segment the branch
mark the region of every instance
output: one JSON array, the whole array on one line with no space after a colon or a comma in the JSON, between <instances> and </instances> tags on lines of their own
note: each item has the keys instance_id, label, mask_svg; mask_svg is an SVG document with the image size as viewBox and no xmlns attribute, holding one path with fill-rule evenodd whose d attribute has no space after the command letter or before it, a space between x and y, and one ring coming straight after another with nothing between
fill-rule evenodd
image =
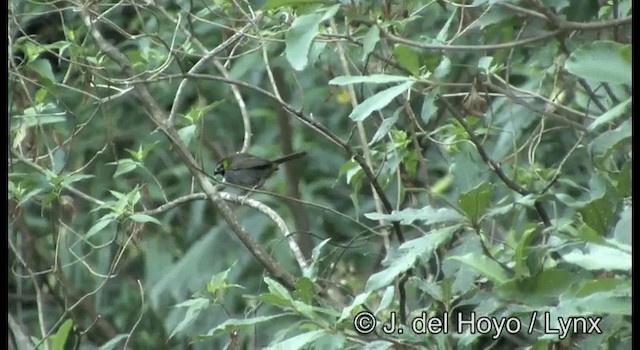
<instances>
[{"instance_id":1,"label":"branch","mask_svg":"<svg viewBox=\"0 0 640 350\"><path fill-rule=\"evenodd\" d=\"M295 290L295 279L276 262L272 260L268 253L262 246L258 244L239 222L231 210L218 195L216 190L207 177L198 170L197 163L178 135L172 122L150 93L146 86L141 83L133 83L134 90L145 108L149 119L164 133L175 148L176 152L190 171L210 199L213 205L229 225L234 233L249 250L263 267L275 278L291 290ZM111 59L120 66L127 76L135 76L135 71L125 56L104 38L101 33L91 20L88 10L83 8L82 18L90 33L102 51Z\"/></svg>"},{"instance_id":2,"label":"branch","mask_svg":"<svg viewBox=\"0 0 640 350\"><path fill-rule=\"evenodd\" d=\"M588 23L574 22L562 22L558 29L542 34L538 36L506 43L481 45L451 45L427 44L403 38L390 33L383 27L379 25L380 31L384 37L393 42L428 50L459 51L481 51L488 50L509 49L530 44L548 39L572 30L586 31L589 30L596 30L623 25L631 23L631 16L620 19Z\"/></svg>"},{"instance_id":3,"label":"branch","mask_svg":"<svg viewBox=\"0 0 640 350\"><path fill-rule=\"evenodd\" d=\"M289 113L301 122L320 134L336 145L341 148L357 162L361 167L377 193L380 197L386 213L391 213L393 208L388 198L379 184L375 175L368 166L364 158L359 154L347 143L334 134L332 131L305 114L272 93L261 88L242 81L217 76L202 74L179 74L175 75L169 75L165 77L154 80L155 81L170 79L179 76L187 76L193 78L218 81L243 87L252 90L269 98L281 105L283 109ZM402 229L397 221L392 223L397 236L404 242ZM134 84L141 84L148 81L135 80Z\"/></svg>"},{"instance_id":4,"label":"branch","mask_svg":"<svg viewBox=\"0 0 640 350\"><path fill-rule=\"evenodd\" d=\"M441 98L445 106L465 130L468 135L470 140L475 146L479 154L483 160L488 166L502 181L506 186L523 196L531 194L528 190L522 187L509 178L502 170L499 165L492 160L484 149L480 140L468 126L464 120L463 116L456 110L446 98ZM539 216L545 227L550 227L551 223L550 218L546 211L540 202L536 199L534 203L534 206Z\"/></svg>"},{"instance_id":5,"label":"branch","mask_svg":"<svg viewBox=\"0 0 640 350\"><path fill-rule=\"evenodd\" d=\"M197 73L208 64L210 59L214 57L219 53L232 45L244 35L252 25L251 24L247 24L233 35L229 38L202 57L189 71L189 73ZM175 119L179 105L181 105L184 97L184 88L188 80L188 76L186 76L180 83L175 96L170 114L169 115L168 120L171 125L175 125ZM124 61L127 65L128 62ZM122 63L118 62L122 66Z\"/></svg>"}]
</instances>

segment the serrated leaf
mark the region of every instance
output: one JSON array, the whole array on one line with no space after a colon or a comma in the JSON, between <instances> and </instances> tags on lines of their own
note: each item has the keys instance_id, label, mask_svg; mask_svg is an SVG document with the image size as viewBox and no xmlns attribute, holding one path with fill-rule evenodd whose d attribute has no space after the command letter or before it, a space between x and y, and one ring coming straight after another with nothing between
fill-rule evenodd
<instances>
[{"instance_id":1,"label":"serrated leaf","mask_svg":"<svg viewBox=\"0 0 640 350\"><path fill-rule=\"evenodd\" d=\"M436 107L435 101L437 97L437 93L436 90L432 90L424 96L424 98L421 110L421 118L424 124L427 125L437 110L437 105Z\"/></svg>"},{"instance_id":2,"label":"serrated leaf","mask_svg":"<svg viewBox=\"0 0 640 350\"><path fill-rule=\"evenodd\" d=\"M357 84L362 83L368 83L381 84L401 82L407 82L412 80L411 78L404 76L391 75L383 74L370 74L372 75L360 76L339 76L332 79L327 83L330 85L336 85L341 86Z\"/></svg>"},{"instance_id":3,"label":"serrated leaf","mask_svg":"<svg viewBox=\"0 0 640 350\"><path fill-rule=\"evenodd\" d=\"M370 295L372 293L368 292L363 292L355 297L351 304L343 309L341 313L341 315L338 319L336 323L342 322L344 320L350 317L353 310L358 307L365 303L367 299Z\"/></svg>"},{"instance_id":4,"label":"serrated leaf","mask_svg":"<svg viewBox=\"0 0 640 350\"><path fill-rule=\"evenodd\" d=\"M461 210L465 213L472 223L477 224L480 216L484 211L490 202L492 194L492 186L488 183L483 183L460 195L458 200L458 204Z\"/></svg>"},{"instance_id":5,"label":"serrated leaf","mask_svg":"<svg viewBox=\"0 0 640 350\"><path fill-rule=\"evenodd\" d=\"M430 206L426 206L420 209L410 208L403 209L399 211L394 210L389 214L382 214L377 212L367 213L363 215L370 220L379 220L398 221L403 225L411 225L414 221L419 220L423 221L425 225L448 222L460 222L465 219L460 213L453 209L445 208L434 209Z\"/></svg>"},{"instance_id":6,"label":"serrated leaf","mask_svg":"<svg viewBox=\"0 0 640 350\"><path fill-rule=\"evenodd\" d=\"M296 280L295 287L295 291L293 292L293 296L307 304L311 305L313 302L313 297L315 293L314 286L313 282L309 279L303 277Z\"/></svg>"},{"instance_id":7,"label":"serrated leaf","mask_svg":"<svg viewBox=\"0 0 640 350\"><path fill-rule=\"evenodd\" d=\"M591 151L593 155L597 157L601 157L605 156L617 145L621 142L625 141L631 138L632 133L631 122L630 120L627 120L624 122L614 130L605 131L593 140L590 144Z\"/></svg>"},{"instance_id":8,"label":"serrated leaf","mask_svg":"<svg viewBox=\"0 0 640 350\"><path fill-rule=\"evenodd\" d=\"M386 136L398 120L398 116L400 109L398 109L391 117L385 118L374 135L372 139L369 144L370 146L374 144L381 139Z\"/></svg>"},{"instance_id":9,"label":"serrated leaf","mask_svg":"<svg viewBox=\"0 0 640 350\"><path fill-rule=\"evenodd\" d=\"M114 178L132 171L135 170L138 165L138 163L131 159L127 158L123 159L121 159L114 163L113 162L108 164L117 164L117 167L115 172L113 176Z\"/></svg>"},{"instance_id":10,"label":"serrated leaf","mask_svg":"<svg viewBox=\"0 0 640 350\"><path fill-rule=\"evenodd\" d=\"M261 316L252 318L244 319L229 319L224 322L216 327L212 329L207 333L205 337L211 337L215 336L235 330L247 328L254 327L259 324L271 321L278 318L290 315L288 314L278 314L280 315Z\"/></svg>"},{"instance_id":11,"label":"serrated leaf","mask_svg":"<svg viewBox=\"0 0 640 350\"><path fill-rule=\"evenodd\" d=\"M375 314L377 314L382 311L386 310L392 302L395 295L395 287L392 285L386 288L381 299L380 303L377 308L375 312Z\"/></svg>"},{"instance_id":12,"label":"serrated leaf","mask_svg":"<svg viewBox=\"0 0 640 350\"><path fill-rule=\"evenodd\" d=\"M582 279L574 273L556 268L552 268L541 272L533 276L510 280L503 284L497 286L496 291L501 298L511 300L516 300L533 308L557 301L560 296L568 291L571 286Z\"/></svg>"},{"instance_id":13,"label":"serrated leaf","mask_svg":"<svg viewBox=\"0 0 640 350\"><path fill-rule=\"evenodd\" d=\"M371 115L372 112L379 110L385 107L395 99L394 98L410 89L414 82L412 81L408 81L403 83L381 91L371 96L355 107L349 116L350 119L354 121L362 121Z\"/></svg>"},{"instance_id":14,"label":"serrated leaf","mask_svg":"<svg viewBox=\"0 0 640 350\"><path fill-rule=\"evenodd\" d=\"M169 339L173 338L176 334L184 329L194 321L195 321L201 312L209 307L210 303L209 299L203 298L194 298L196 299L191 299L177 305L175 307L186 307L188 308L184 317L181 321L173 330L169 335Z\"/></svg>"},{"instance_id":15,"label":"serrated leaf","mask_svg":"<svg viewBox=\"0 0 640 350\"><path fill-rule=\"evenodd\" d=\"M616 187L617 191L621 197L626 197L631 196L632 192L631 193L632 188L631 183L632 183L631 176L631 162L627 161L623 166L617 178L617 182Z\"/></svg>"},{"instance_id":16,"label":"serrated leaf","mask_svg":"<svg viewBox=\"0 0 640 350\"><path fill-rule=\"evenodd\" d=\"M308 344L320 338L328 335L327 331L321 330L316 330L309 332L300 334L293 337L277 343L273 345L265 348L270 350L289 349L300 349L304 347Z\"/></svg>"},{"instance_id":17,"label":"serrated leaf","mask_svg":"<svg viewBox=\"0 0 640 350\"><path fill-rule=\"evenodd\" d=\"M140 213L136 213L129 216L129 219L136 222L143 223L151 222L161 226L162 225L160 221L153 217L146 214Z\"/></svg>"},{"instance_id":18,"label":"serrated leaf","mask_svg":"<svg viewBox=\"0 0 640 350\"><path fill-rule=\"evenodd\" d=\"M265 11L267 10L278 9L282 7L294 7L306 5L317 4L323 4L327 2L323 0L267 0L261 9Z\"/></svg>"},{"instance_id":19,"label":"serrated leaf","mask_svg":"<svg viewBox=\"0 0 640 350\"><path fill-rule=\"evenodd\" d=\"M597 118L589 125L588 130L593 131L600 126L613 121L622 116L626 116L630 108L632 99L630 98L625 101L621 103L610 109ZM628 114L629 118L632 115Z\"/></svg>"},{"instance_id":20,"label":"serrated leaf","mask_svg":"<svg viewBox=\"0 0 640 350\"><path fill-rule=\"evenodd\" d=\"M67 319L59 328L55 334L52 338L52 350L65 350L65 344L68 338L70 332L73 326L73 319Z\"/></svg>"},{"instance_id":21,"label":"serrated leaf","mask_svg":"<svg viewBox=\"0 0 640 350\"><path fill-rule=\"evenodd\" d=\"M631 255L632 254L623 252L619 249L617 249L606 246L592 244L588 244L586 249L584 250L575 249L568 253L562 255L563 260L567 262L581 267L588 270L623 271L631 271L632 262ZM629 247L629 252L632 250Z\"/></svg>"},{"instance_id":22,"label":"serrated leaf","mask_svg":"<svg viewBox=\"0 0 640 350\"><path fill-rule=\"evenodd\" d=\"M336 5L328 8L326 12L322 15L313 13L300 16L296 18L287 32L285 38L286 47L285 50L286 58L294 69L300 71L306 67L309 61L309 55L312 44L319 31L318 27L322 21L331 16L339 9Z\"/></svg>"},{"instance_id":23,"label":"serrated leaf","mask_svg":"<svg viewBox=\"0 0 640 350\"><path fill-rule=\"evenodd\" d=\"M596 231L599 235L604 236L606 235L612 226L616 208L612 206L606 196L591 201L578 210L581 215L584 222L590 227Z\"/></svg>"},{"instance_id":24,"label":"serrated leaf","mask_svg":"<svg viewBox=\"0 0 640 350\"><path fill-rule=\"evenodd\" d=\"M380 340L374 340L376 341L367 342L367 343L363 345L362 350L387 350L392 349L394 348L394 344L388 341Z\"/></svg>"},{"instance_id":25,"label":"serrated leaf","mask_svg":"<svg viewBox=\"0 0 640 350\"><path fill-rule=\"evenodd\" d=\"M29 63L28 67L38 74L40 77L44 78L46 83L52 84L56 81L55 76L52 69L51 64L48 60L44 59L37 59L30 63Z\"/></svg>"},{"instance_id":26,"label":"serrated leaf","mask_svg":"<svg viewBox=\"0 0 640 350\"><path fill-rule=\"evenodd\" d=\"M624 50L630 45L624 45L610 41L595 41L581 46L572 52L565 63L565 69L571 73L579 77L596 82L604 82L618 84L631 84L631 62L627 61L624 56Z\"/></svg>"},{"instance_id":27,"label":"serrated leaf","mask_svg":"<svg viewBox=\"0 0 640 350\"><path fill-rule=\"evenodd\" d=\"M527 267L526 262L526 253L537 231L536 226L525 229L516 247L515 254L515 259L516 263L515 266L515 270L516 278L523 276L526 272Z\"/></svg>"},{"instance_id":28,"label":"serrated leaf","mask_svg":"<svg viewBox=\"0 0 640 350\"><path fill-rule=\"evenodd\" d=\"M391 250L385 258L382 263L386 268L370 276L365 287L365 291L372 292L390 285L396 277L413 267L419 258L427 262L430 259L436 249L450 239L455 231L459 228L458 224L433 231L422 237L405 242L399 247L397 251Z\"/></svg>"},{"instance_id":29,"label":"serrated leaf","mask_svg":"<svg viewBox=\"0 0 640 350\"><path fill-rule=\"evenodd\" d=\"M267 285L270 292L275 295L289 301L293 300L288 290L278 282L266 276L264 280Z\"/></svg>"},{"instance_id":30,"label":"serrated leaf","mask_svg":"<svg viewBox=\"0 0 640 350\"><path fill-rule=\"evenodd\" d=\"M394 258L390 266L378 272L371 275L367 281L365 288L365 292L373 292L377 290L391 285L396 277L413 267L418 257L414 254L406 254L395 258Z\"/></svg>"},{"instance_id":31,"label":"serrated leaf","mask_svg":"<svg viewBox=\"0 0 640 350\"><path fill-rule=\"evenodd\" d=\"M434 71L433 74L435 77L441 79L445 77L450 72L451 68L451 61L447 56L443 56L440 62Z\"/></svg>"},{"instance_id":32,"label":"serrated leaf","mask_svg":"<svg viewBox=\"0 0 640 350\"><path fill-rule=\"evenodd\" d=\"M492 56L484 56L479 59L478 64L478 69L480 72L484 72L485 74L490 72L491 63L493 62L494 57Z\"/></svg>"},{"instance_id":33,"label":"serrated leaf","mask_svg":"<svg viewBox=\"0 0 640 350\"><path fill-rule=\"evenodd\" d=\"M626 206L622 212L619 220L616 225L614 232L614 239L618 242L624 244L631 245L632 241L632 211L631 206Z\"/></svg>"},{"instance_id":34,"label":"serrated leaf","mask_svg":"<svg viewBox=\"0 0 640 350\"><path fill-rule=\"evenodd\" d=\"M572 316L601 315L601 314L618 315L625 315L630 316L632 311L632 302L631 295L625 295L621 293L613 292L600 292L578 298L572 298L562 299L558 304L557 308L572 311Z\"/></svg>"},{"instance_id":35,"label":"serrated leaf","mask_svg":"<svg viewBox=\"0 0 640 350\"><path fill-rule=\"evenodd\" d=\"M380 31L378 26L372 25L368 31L363 40L363 51L362 60L365 61L370 53L374 50L375 46L380 40Z\"/></svg>"},{"instance_id":36,"label":"serrated leaf","mask_svg":"<svg viewBox=\"0 0 640 350\"><path fill-rule=\"evenodd\" d=\"M191 142L195 136L195 135L197 128L196 124L192 124L185 127L178 129L178 134L180 138L185 145L190 145Z\"/></svg>"},{"instance_id":37,"label":"serrated leaf","mask_svg":"<svg viewBox=\"0 0 640 350\"><path fill-rule=\"evenodd\" d=\"M490 280L497 283L505 283L509 278L506 273L498 263L482 254L476 253L470 253L460 256L451 256L449 259L458 261L472 268L482 275L486 277Z\"/></svg>"},{"instance_id":38,"label":"serrated leaf","mask_svg":"<svg viewBox=\"0 0 640 350\"><path fill-rule=\"evenodd\" d=\"M62 181L63 186L68 186L74 183L88 178L92 178L96 176L89 174L71 174L66 176L65 175L63 182Z\"/></svg>"},{"instance_id":39,"label":"serrated leaf","mask_svg":"<svg viewBox=\"0 0 640 350\"><path fill-rule=\"evenodd\" d=\"M125 339L130 335L128 334L118 334L113 338L108 341L98 348L100 350L110 350L114 349L119 342Z\"/></svg>"},{"instance_id":40,"label":"serrated leaf","mask_svg":"<svg viewBox=\"0 0 640 350\"><path fill-rule=\"evenodd\" d=\"M412 48L405 45L399 44L394 47L394 56L396 60L399 64L410 72L413 76L417 76L419 71L420 66L419 62L418 53Z\"/></svg>"},{"instance_id":41,"label":"serrated leaf","mask_svg":"<svg viewBox=\"0 0 640 350\"><path fill-rule=\"evenodd\" d=\"M88 232L86 233L85 238L87 239L98 233L111 223L114 221L111 219L103 219L105 220L100 220L90 228Z\"/></svg>"}]
</instances>

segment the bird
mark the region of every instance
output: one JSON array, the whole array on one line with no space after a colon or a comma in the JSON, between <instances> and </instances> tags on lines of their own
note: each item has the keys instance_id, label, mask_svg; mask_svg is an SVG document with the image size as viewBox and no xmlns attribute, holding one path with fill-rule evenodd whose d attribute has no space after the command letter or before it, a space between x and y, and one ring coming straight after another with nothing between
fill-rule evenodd
<instances>
[{"instance_id":1,"label":"bird","mask_svg":"<svg viewBox=\"0 0 640 350\"><path fill-rule=\"evenodd\" d=\"M300 158L307 154L303 151L289 154L270 161L248 153L239 153L233 154L224 158L217 163L213 174L223 176L225 182L230 184L252 189L257 189L263 186L266 180L274 174L280 164Z\"/></svg>"}]
</instances>

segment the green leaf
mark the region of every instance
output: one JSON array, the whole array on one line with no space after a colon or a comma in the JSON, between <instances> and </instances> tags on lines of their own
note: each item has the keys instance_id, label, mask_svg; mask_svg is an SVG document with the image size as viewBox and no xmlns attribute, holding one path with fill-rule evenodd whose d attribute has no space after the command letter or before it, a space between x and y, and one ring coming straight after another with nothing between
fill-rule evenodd
<instances>
[{"instance_id":1,"label":"green leaf","mask_svg":"<svg viewBox=\"0 0 640 350\"><path fill-rule=\"evenodd\" d=\"M367 299L371 294L371 292L363 292L355 297L351 304L343 309L340 317L335 323L339 323L346 319L350 317L354 309L358 308L360 306L365 303Z\"/></svg>"},{"instance_id":2,"label":"green leaf","mask_svg":"<svg viewBox=\"0 0 640 350\"><path fill-rule=\"evenodd\" d=\"M113 176L114 178L119 176L130 172L136 169L136 167L140 164L129 158L124 158L126 159L121 159L116 162L107 163L110 165L114 164L118 164L117 165L116 171Z\"/></svg>"},{"instance_id":3,"label":"green leaf","mask_svg":"<svg viewBox=\"0 0 640 350\"><path fill-rule=\"evenodd\" d=\"M533 239L538 231L533 223L527 229L525 229L516 247L515 254L515 268L516 278L519 278L525 274L527 269L526 260L528 259L526 254L531 243Z\"/></svg>"},{"instance_id":4,"label":"green leaf","mask_svg":"<svg viewBox=\"0 0 640 350\"><path fill-rule=\"evenodd\" d=\"M482 72L486 74L490 72L491 63L493 62L494 57L492 56L484 56L479 59L477 67L478 67L479 72Z\"/></svg>"},{"instance_id":5,"label":"green leaf","mask_svg":"<svg viewBox=\"0 0 640 350\"><path fill-rule=\"evenodd\" d=\"M200 338L212 337L228 333L234 330L239 330L247 328L252 328L259 324L271 321L278 318L290 315L288 314L277 314L279 315L261 316L252 318L244 319L229 319L224 322L211 330L204 336Z\"/></svg>"},{"instance_id":6,"label":"green leaf","mask_svg":"<svg viewBox=\"0 0 640 350\"><path fill-rule=\"evenodd\" d=\"M631 161L626 161L617 177L617 182L616 187L617 191L621 197L627 197L631 196L632 192L631 181Z\"/></svg>"},{"instance_id":7,"label":"green leaf","mask_svg":"<svg viewBox=\"0 0 640 350\"><path fill-rule=\"evenodd\" d=\"M311 332L303 333L283 341L277 343L273 345L265 348L270 350L283 349L300 349L304 347L308 344L322 337L325 337L329 335L325 330L316 330Z\"/></svg>"},{"instance_id":8,"label":"green leaf","mask_svg":"<svg viewBox=\"0 0 640 350\"><path fill-rule=\"evenodd\" d=\"M56 333L53 337L52 342L52 350L65 350L65 344L68 338L69 333L73 326L73 319L67 319L59 328Z\"/></svg>"},{"instance_id":9,"label":"green leaf","mask_svg":"<svg viewBox=\"0 0 640 350\"><path fill-rule=\"evenodd\" d=\"M386 310L389 306L393 300L395 295L395 288L393 285L389 285L385 290L378 306L375 312L373 313L378 314L382 311Z\"/></svg>"},{"instance_id":10,"label":"green leaf","mask_svg":"<svg viewBox=\"0 0 640 350\"><path fill-rule=\"evenodd\" d=\"M51 65L49 61L45 59L37 59L30 63L29 63L28 67L38 74L40 77L44 78L46 83L52 84L56 81Z\"/></svg>"},{"instance_id":11,"label":"green leaf","mask_svg":"<svg viewBox=\"0 0 640 350\"><path fill-rule=\"evenodd\" d=\"M395 348L394 344L388 341L380 340L377 340L368 342L361 347L362 350L386 350L393 349Z\"/></svg>"},{"instance_id":12,"label":"green leaf","mask_svg":"<svg viewBox=\"0 0 640 350\"><path fill-rule=\"evenodd\" d=\"M370 53L374 51L375 45L380 41L380 31L378 26L372 25L368 31L363 40L363 51L362 60L365 61Z\"/></svg>"},{"instance_id":13,"label":"green leaf","mask_svg":"<svg viewBox=\"0 0 640 350\"><path fill-rule=\"evenodd\" d=\"M200 105L193 106L190 110L184 117L186 119L191 123L196 123L204 117L208 113L214 110L221 104L225 101L223 100L218 100L204 106L198 106Z\"/></svg>"},{"instance_id":14,"label":"green leaf","mask_svg":"<svg viewBox=\"0 0 640 350\"><path fill-rule=\"evenodd\" d=\"M625 315L630 316L632 311L632 302L631 295L624 295L627 293L613 292L599 292L586 296L575 298L563 299L558 304L557 309L570 313L574 316L599 315L603 314L616 315Z\"/></svg>"},{"instance_id":15,"label":"green leaf","mask_svg":"<svg viewBox=\"0 0 640 350\"><path fill-rule=\"evenodd\" d=\"M108 219L104 219L100 220L90 228L88 232L86 233L85 238L87 239L91 237L101 231L108 225L113 222L113 221L112 217Z\"/></svg>"},{"instance_id":16,"label":"green leaf","mask_svg":"<svg viewBox=\"0 0 640 350\"><path fill-rule=\"evenodd\" d=\"M143 223L151 222L156 224L162 226L161 222L155 218L146 214L138 213L136 213L129 216L129 219L136 222Z\"/></svg>"},{"instance_id":17,"label":"green leaf","mask_svg":"<svg viewBox=\"0 0 640 350\"><path fill-rule=\"evenodd\" d=\"M170 339L179 332L185 329L189 325L195 321L201 312L208 308L210 305L209 299L203 298L194 298L181 303L174 307L187 307L186 313L184 317L181 321L173 330L169 335L169 339Z\"/></svg>"},{"instance_id":18,"label":"green leaf","mask_svg":"<svg viewBox=\"0 0 640 350\"><path fill-rule=\"evenodd\" d=\"M435 101L437 97L437 90L434 89L424 96L424 98L421 110L421 118L425 125L427 125L437 110L437 107Z\"/></svg>"},{"instance_id":19,"label":"green leaf","mask_svg":"<svg viewBox=\"0 0 640 350\"><path fill-rule=\"evenodd\" d=\"M628 253L624 252L619 249L611 248L613 247L591 244L587 244L586 249L574 249L569 253L562 255L563 260L567 262L581 267L588 270L622 271L630 272L632 264L631 255L631 249L629 246Z\"/></svg>"},{"instance_id":20,"label":"green leaf","mask_svg":"<svg viewBox=\"0 0 640 350\"><path fill-rule=\"evenodd\" d=\"M312 281L308 278L301 277L297 279L295 285L295 291L293 292L293 296L307 304L311 305L313 302L313 297L315 293L314 289L314 285Z\"/></svg>"},{"instance_id":21,"label":"green leaf","mask_svg":"<svg viewBox=\"0 0 640 350\"><path fill-rule=\"evenodd\" d=\"M449 28L450 28L452 23L454 19L457 19L459 15L455 12L457 11L452 11L451 14L448 19L444 26L443 25L436 37L436 40L441 43L445 43L447 40Z\"/></svg>"},{"instance_id":22,"label":"green leaf","mask_svg":"<svg viewBox=\"0 0 640 350\"><path fill-rule=\"evenodd\" d=\"M403 254L405 255L391 257L388 255L383 262L383 266L387 262L388 267L383 270L371 275L367 281L365 288L365 292L373 292L377 290L391 285L396 277L413 267L417 260L417 256L414 254Z\"/></svg>"},{"instance_id":23,"label":"green leaf","mask_svg":"<svg viewBox=\"0 0 640 350\"><path fill-rule=\"evenodd\" d=\"M317 276L318 264L321 260L321 256L322 248L332 239L327 238L314 247L312 251L311 263L308 268L303 271L303 276L307 278L313 279Z\"/></svg>"},{"instance_id":24,"label":"green leaf","mask_svg":"<svg viewBox=\"0 0 640 350\"><path fill-rule=\"evenodd\" d=\"M387 268L370 276L365 287L365 291L372 292L390 285L396 277L413 267L417 260L420 259L426 262L432 257L434 251L441 245L450 240L453 234L460 226L455 225L432 231L422 237L405 242L396 251L391 249L381 264Z\"/></svg>"},{"instance_id":25,"label":"green leaf","mask_svg":"<svg viewBox=\"0 0 640 350\"><path fill-rule=\"evenodd\" d=\"M450 72L451 68L451 61L447 56L443 56L440 63L438 65L434 71L434 76L437 78L441 79L445 77Z\"/></svg>"},{"instance_id":26,"label":"green leaf","mask_svg":"<svg viewBox=\"0 0 640 350\"><path fill-rule=\"evenodd\" d=\"M632 211L631 206L626 206L622 212L619 220L615 227L614 234L614 239L618 242L624 244L631 245L632 241Z\"/></svg>"},{"instance_id":27,"label":"green leaf","mask_svg":"<svg viewBox=\"0 0 640 350\"><path fill-rule=\"evenodd\" d=\"M488 183L485 182L466 192L461 194L458 200L458 204L463 212L466 214L473 224L477 224L480 216L489 204L492 196L492 186Z\"/></svg>"},{"instance_id":28,"label":"green leaf","mask_svg":"<svg viewBox=\"0 0 640 350\"><path fill-rule=\"evenodd\" d=\"M419 74L419 70L420 66L417 52L410 47L402 44L399 44L394 47L394 56L399 64L409 71L413 76L417 76Z\"/></svg>"},{"instance_id":29,"label":"green leaf","mask_svg":"<svg viewBox=\"0 0 640 350\"><path fill-rule=\"evenodd\" d=\"M185 145L190 145L190 144L194 137L196 133L197 129L197 125L196 124L192 124L185 127L178 129L178 134L180 138Z\"/></svg>"},{"instance_id":30,"label":"green leaf","mask_svg":"<svg viewBox=\"0 0 640 350\"><path fill-rule=\"evenodd\" d=\"M307 14L296 18L287 33L285 38L286 46L286 58L294 69L299 71L304 69L307 65L308 61L308 54L312 43L319 31L318 27L322 20L322 15L318 14Z\"/></svg>"},{"instance_id":31,"label":"green leaf","mask_svg":"<svg viewBox=\"0 0 640 350\"><path fill-rule=\"evenodd\" d=\"M433 281L428 281L415 278L411 279L416 280L417 286L420 290L426 293L435 300L440 302L444 302L445 300L442 288L437 282Z\"/></svg>"},{"instance_id":32,"label":"green leaf","mask_svg":"<svg viewBox=\"0 0 640 350\"><path fill-rule=\"evenodd\" d=\"M451 256L449 259L458 261L472 268L490 280L497 283L505 283L509 278L507 274L497 262L479 253L469 253L462 256Z\"/></svg>"},{"instance_id":33,"label":"green leaf","mask_svg":"<svg viewBox=\"0 0 640 350\"><path fill-rule=\"evenodd\" d=\"M622 279L615 277L611 278L607 278L592 280L583 280L578 287L565 294L568 297L582 297L601 292L612 292L619 293L623 295L631 295L632 287L631 279Z\"/></svg>"},{"instance_id":34,"label":"green leaf","mask_svg":"<svg viewBox=\"0 0 640 350\"><path fill-rule=\"evenodd\" d=\"M371 96L355 107L349 117L352 121L362 121L371 115L372 112L379 110L385 107L394 100L394 98L410 89L414 82L412 81L409 81L381 91L372 96Z\"/></svg>"},{"instance_id":35,"label":"green leaf","mask_svg":"<svg viewBox=\"0 0 640 350\"><path fill-rule=\"evenodd\" d=\"M290 294L288 290L278 282L266 276L264 280L267 285L270 292L275 295L279 297L289 301L293 301L293 299Z\"/></svg>"},{"instance_id":36,"label":"green leaf","mask_svg":"<svg viewBox=\"0 0 640 350\"><path fill-rule=\"evenodd\" d=\"M582 215L583 222L596 231L599 235L603 236L607 234L611 228L615 214L615 209L605 195L600 198L592 200L577 211Z\"/></svg>"},{"instance_id":37,"label":"green leaf","mask_svg":"<svg viewBox=\"0 0 640 350\"><path fill-rule=\"evenodd\" d=\"M626 116L628 113L628 117L631 117L630 111L631 103L632 99L630 98L625 101L617 105L598 117L589 125L588 130L592 131L596 129L600 126L608 123L613 121L622 116Z\"/></svg>"},{"instance_id":38,"label":"green leaf","mask_svg":"<svg viewBox=\"0 0 640 350\"><path fill-rule=\"evenodd\" d=\"M19 127L31 127L41 125L53 124L65 122L67 121L67 117L62 113L56 112L57 106L51 103L39 104L34 107L29 107L24 110L24 114L12 116L12 119L16 119L20 123L12 123L12 132Z\"/></svg>"},{"instance_id":39,"label":"green leaf","mask_svg":"<svg viewBox=\"0 0 640 350\"><path fill-rule=\"evenodd\" d=\"M403 209L399 211L393 210L391 214L382 214L377 212L367 213L363 215L370 220L377 220L400 221L401 224L406 225L411 225L414 221L419 220L423 221L425 225L448 222L460 222L465 219L460 213L453 209L445 208L434 209L430 206L426 206L421 209L409 208Z\"/></svg>"},{"instance_id":40,"label":"green leaf","mask_svg":"<svg viewBox=\"0 0 640 350\"><path fill-rule=\"evenodd\" d=\"M391 117L385 118L378 128L372 139L369 144L370 146L374 144L381 139L387 135L391 129L395 124L397 122L399 113L401 109L398 109Z\"/></svg>"},{"instance_id":41,"label":"green leaf","mask_svg":"<svg viewBox=\"0 0 640 350\"><path fill-rule=\"evenodd\" d=\"M128 334L118 334L100 347L99 350L110 350L116 347L117 344L121 341L125 339L130 335Z\"/></svg>"},{"instance_id":42,"label":"green leaf","mask_svg":"<svg viewBox=\"0 0 640 350\"><path fill-rule=\"evenodd\" d=\"M606 157L618 144L631 138L632 133L631 120L627 120L615 129L607 131L601 134L593 140L590 144L591 153L597 157Z\"/></svg>"},{"instance_id":43,"label":"green leaf","mask_svg":"<svg viewBox=\"0 0 640 350\"><path fill-rule=\"evenodd\" d=\"M539 307L555 301L575 283L582 280L582 278L571 272L564 270L553 268L541 272L533 276L519 279L513 279L497 287L496 291L500 297L509 300L515 300L531 307Z\"/></svg>"},{"instance_id":44,"label":"green leaf","mask_svg":"<svg viewBox=\"0 0 640 350\"><path fill-rule=\"evenodd\" d=\"M361 76L339 76L332 79L327 83L330 85L335 85L342 86L355 84L362 83L371 83L380 84L400 82L405 82L412 81L412 79L408 77L404 76L391 75L383 74L371 74L373 75Z\"/></svg>"},{"instance_id":45,"label":"green leaf","mask_svg":"<svg viewBox=\"0 0 640 350\"><path fill-rule=\"evenodd\" d=\"M265 11L267 10L278 9L282 7L294 7L306 5L319 4L324 4L327 2L323 0L267 0L261 9Z\"/></svg>"},{"instance_id":46,"label":"green leaf","mask_svg":"<svg viewBox=\"0 0 640 350\"><path fill-rule=\"evenodd\" d=\"M334 15L339 8L337 5L331 7L323 14L309 14L300 16L296 18L287 32L285 38L286 47L285 50L286 58L294 69L299 71L304 69L307 65L309 61L309 53L312 44L319 31L319 26L322 21Z\"/></svg>"},{"instance_id":47,"label":"green leaf","mask_svg":"<svg viewBox=\"0 0 640 350\"><path fill-rule=\"evenodd\" d=\"M64 186L68 186L76 182L89 178L93 178L96 176L89 174L72 174L65 176L63 182L62 180L62 185Z\"/></svg>"},{"instance_id":48,"label":"green leaf","mask_svg":"<svg viewBox=\"0 0 640 350\"><path fill-rule=\"evenodd\" d=\"M589 80L597 82L604 82L618 84L631 84L631 62L625 58L625 51L631 46L609 41L596 41L581 46L570 55L565 63L565 69L576 76Z\"/></svg>"}]
</instances>

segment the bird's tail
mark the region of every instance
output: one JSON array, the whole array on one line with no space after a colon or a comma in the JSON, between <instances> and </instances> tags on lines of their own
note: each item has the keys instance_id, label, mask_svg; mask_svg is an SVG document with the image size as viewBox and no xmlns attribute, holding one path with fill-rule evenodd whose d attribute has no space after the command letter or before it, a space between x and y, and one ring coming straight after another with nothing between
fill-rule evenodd
<instances>
[{"instance_id":1,"label":"bird's tail","mask_svg":"<svg viewBox=\"0 0 640 350\"><path fill-rule=\"evenodd\" d=\"M289 154L273 160L273 163L280 164L284 163L285 162L297 159L302 157L306 155L306 151L300 151L302 152L297 152Z\"/></svg>"}]
</instances>

